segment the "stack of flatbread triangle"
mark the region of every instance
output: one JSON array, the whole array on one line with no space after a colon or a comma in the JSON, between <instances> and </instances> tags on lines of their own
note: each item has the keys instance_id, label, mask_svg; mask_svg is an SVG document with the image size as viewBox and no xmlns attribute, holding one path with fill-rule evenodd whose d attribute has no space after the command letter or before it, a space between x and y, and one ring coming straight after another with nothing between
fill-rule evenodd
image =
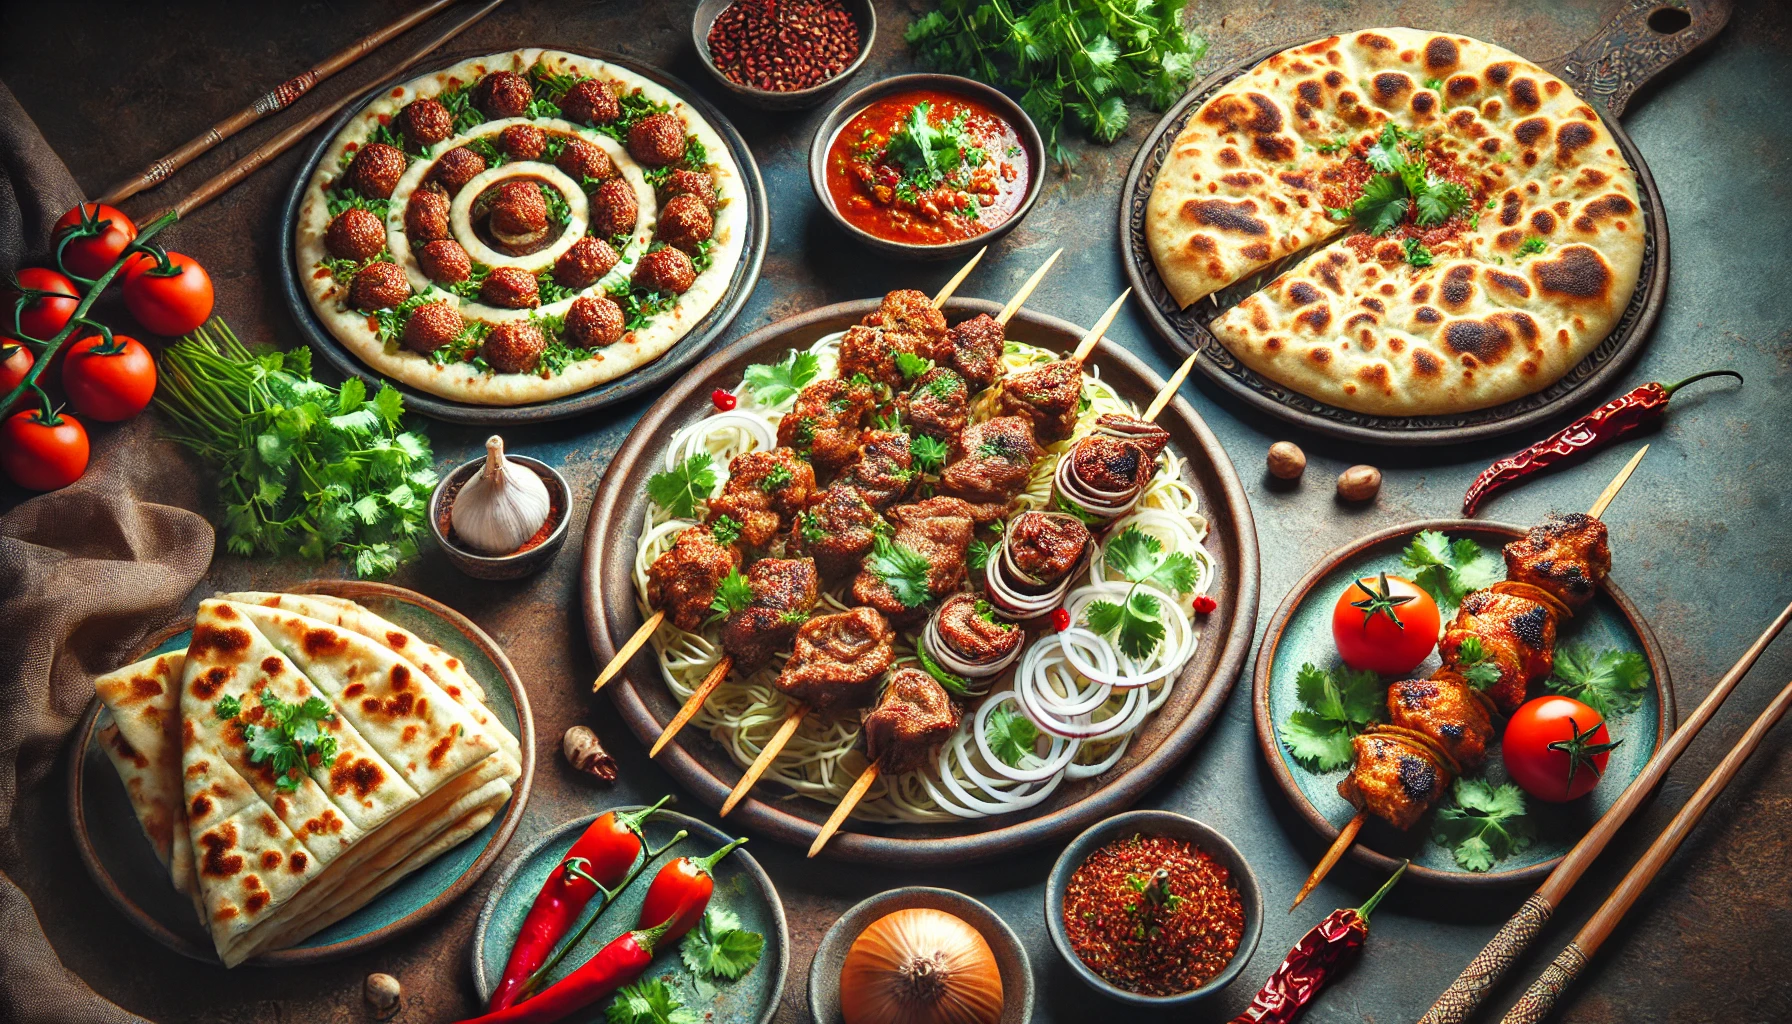
<instances>
[{"instance_id":1,"label":"stack of flatbread triangle","mask_svg":"<svg viewBox=\"0 0 1792 1024\"><path fill-rule=\"evenodd\" d=\"M484 828L506 803L521 772L519 743L486 706L484 692L457 658L354 602L321 595L236 593L201 602L188 649L147 659L95 680L101 703L98 740L121 775L140 823L176 888L191 899L226 966L297 943L360 909L390 886ZM321 697L334 713L320 728L336 740L336 758L326 767L313 763L283 789L270 761L252 762L243 724L263 713L259 697L267 689L289 704ZM241 700L242 717L222 719L213 708L226 695Z\"/></svg>"}]
</instances>

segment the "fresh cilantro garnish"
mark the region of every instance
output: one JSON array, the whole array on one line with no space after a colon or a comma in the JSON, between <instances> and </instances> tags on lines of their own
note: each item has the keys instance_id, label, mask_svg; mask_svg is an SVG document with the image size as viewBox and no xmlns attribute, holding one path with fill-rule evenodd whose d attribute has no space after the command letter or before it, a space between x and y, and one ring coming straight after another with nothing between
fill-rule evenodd
<instances>
[{"instance_id":1,"label":"fresh cilantro garnish","mask_svg":"<svg viewBox=\"0 0 1792 1024\"><path fill-rule=\"evenodd\" d=\"M1452 850L1456 862L1469 871L1480 872L1489 870L1495 863L1527 848L1533 839L1522 792L1512 783L1504 783L1496 787L1481 779L1461 778L1454 785L1453 801L1439 808L1434 818L1433 835L1438 843Z\"/></svg>"},{"instance_id":2,"label":"fresh cilantro garnish","mask_svg":"<svg viewBox=\"0 0 1792 1024\"><path fill-rule=\"evenodd\" d=\"M992 753L1000 760L1011 767L1021 767L1036 757L1034 752L1038 734L1036 725L1011 702L1005 702L991 713L985 724L985 739Z\"/></svg>"},{"instance_id":3,"label":"fresh cilantro garnish","mask_svg":"<svg viewBox=\"0 0 1792 1024\"><path fill-rule=\"evenodd\" d=\"M925 671L950 693L962 697L972 695L972 684L965 678L949 671L938 663L927 650L925 644L917 644L915 649L917 657Z\"/></svg>"},{"instance_id":4,"label":"fresh cilantro garnish","mask_svg":"<svg viewBox=\"0 0 1792 1024\"><path fill-rule=\"evenodd\" d=\"M1384 175L1371 179L1366 183L1362 194L1349 208L1349 214L1371 234L1382 235L1399 225L1406 215L1409 202L1398 177Z\"/></svg>"},{"instance_id":5,"label":"fresh cilantro garnish","mask_svg":"<svg viewBox=\"0 0 1792 1024\"><path fill-rule=\"evenodd\" d=\"M982 598L976 598L974 605L974 612L976 616L986 622L997 626L1005 632L1016 628L1013 623L1000 620L996 616L994 606L988 601Z\"/></svg>"},{"instance_id":6,"label":"fresh cilantro garnish","mask_svg":"<svg viewBox=\"0 0 1792 1024\"><path fill-rule=\"evenodd\" d=\"M967 554L967 563L970 568L977 570L987 570L990 559L998 548L998 544L979 540L971 540Z\"/></svg>"},{"instance_id":7,"label":"fresh cilantro garnish","mask_svg":"<svg viewBox=\"0 0 1792 1024\"><path fill-rule=\"evenodd\" d=\"M717 480L712 466L713 458L709 452L699 452L686 459L676 468L655 474L648 479L647 488L650 498L675 518L687 519L695 517L697 505L708 498Z\"/></svg>"},{"instance_id":8,"label":"fresh cilantro garnish","mask_svg":"<svg viewBox=\"0 0 1792 1024\"><path fill-rule=\"evenodd\" d=\"M288 792L297 790L301 775L315 762L317 767L328 768L335 762L337 751L337 737L323 733L319 723L333 722L336 717L328 702L315 695L295 704L282 700L272 690L264 688L258 697L265 714L260 722L240 724L251 764L267 764L277 776L276 789ZM226 696L214 704L214 713L223 720L236 720L242 711L240 698Z\"/></svg>"},{"instance_id":9,"label":"fresh cilantro garnish","mask_svg":"<svg viewBox=\"0 0 1792 1024\"><path fill-rule=\"evenodd\" d=\"M819 372L819 358L811 352L791 351L783 361L775 364L755 364L747 367L744 376L744 386L751 390L757 403L770 408L779 407L816 378Z\"/></svg>"},{"instance_id":10,"label":"fresh cilantro garnish","mask_svg":"<svg viewBox=\"0 0 1792 1024\"><path fill-rule=\"evenodd\" d=\"M740 536L742 529L742 525L730 516L722 515L709 524L711 532L719 543L725 545L733 544Z\"/></svg>"},{"instance_id":11,"label":"fresh cilantro garnish","mask_svg":"<svg viewBox=\"0 0 1792 1024\"><path fill-rule=\"evenodd\" d=\"M365 209L374 214L383 221L387 217L389 209L389 200L361 196L354 188L343 188L329 192L326 201L327 211L332 218L351 208Z\"/></svg>"},{"instance_id":12,"label":"fresh cilantro garnish","mask_svg":"<svg viewBox=\"0 0 1792 1024\"><path fill-rule=\"evenodd\" d=\"M1427 227L1440 225L1473 200L1466 187L1429 173L1423 153L1409 150L1422 144L1422 136L1402 130L1389 121L1375 142L1365 150L1364 159L1379 176L1367 180L1360 196L1347 208L1326 208L1336 218L1350 217L1372 235L1384 235L1402 223L1410 210L1419 226ZM1417 261L1412 240L1407 241L1407 260L1417 266L1430 266L1429 253L1424 253L1425 262Z\"/></svg>"},{"instance_id":13,"label":"fresh cilantro garnish","mask_svg":"<svg viewBox=\"0 0 1792 1024\"><path fill-rule=\"evenodd\" d=\"M775 466L770 470L757 483L758 489L768 494L775 492L791 482L793 478L792 471L786 466L780 464Z\"/></svg>"},{"instance_id":14,"label":"fresh cilantro garnish","mask_svg":"<svg viewBox=\"0 0 1792 1024\"><path fill-rule=\"evenodd\" d=\"M570 206L559 190L542 182L538 187L543 197L547 210L548 221L553 230L557 232L570 220Z\"/></svg>"},{"instance_id":15,"label":"fresh cilantro garnish","mask_svg":"<svg viewBox=\"0 0 1792 1024\"><path fill-rule=\"evenodd\" d=\"M827 532L821 528L817 515L812 511L801 512L798 518L799 529L804 540L812 544L817 544L826 540L828 536Z\"/></svg>"},{"instance_id":16,"label":"fresh cilantro garnish","mask_svg":"<svg viewBox=\"0 0 1792 1024\"><path fill-rule=\"evenodd\" d=\"M1412 266L1421 268L1433 266L1435 262L1433 254L1416 238L1408 237L1403 243L1406 262Z\"/></svg>"},{"instance_id":17,"label":"fresh cilantro garnish","mask_svg":"<svg viewBox=\"0 0 1792 1024\"><path fill-rule=\"evenodd\" d=\"M1444 83L1443 79L1436 77L1428 77L1422 81L1422 87L1426 89L1441 93L1444 87Z\"/></svg>"},{"instance_id":18,"label":"fresh cilantro garnish","mask_svg":"<svg viewBox=\"0 0 1792 1024\"><path fill-rule=\"evenodd\" d=\"M619 991L604 1013L608 1024L701 1024L701 1020L695 1012L682 1004L665 981L656 978L625 986Z\"/></svg>"},{"instance_id":19,"label":"fresh cilantro garnish","mask_svg":"<svg viewBox=\"0 0 1792 1024\"><path fill-rule=\"evenodd\" d=\"M865 567L884 582L898 602L906 608L917 608L933 597L929 584L930 563L925 556L881 534L874 541L872 552L865 562Z\"/></svg>"},{"instance_id":20,"label":"fresh cilantro garnish","mask_svg":"<svg viewBox=\"0 0 1792 1024\"><path fill-rule=\"evenodd\" d=\"M727 576L718 583L710 607L717 614L710 621L716 621L729 615L743 610L751 605L753 598L751 589L746 579L737 568L732 568Z\"/></svg>"},{"instance_id":21,"label":"fresh cilantro garnish","mask_svg":"<svg viewBox=\"0 0 1792 1024\"><path fill-rule=\"evenodd\" d=\"M681 957L688 968L695 974L730 980L739 979L759 961L766 943L762 935L742 929L738 916L723 908L710 906L697 925L684 939L681 948Z\"/></svg>"},{"instance_id":22,"label":"fresh cilantro garnish","mask_svg":"<svg viewBox=\"0 0 1792 1024\"><path fill-rule=\"evenodd\" d=\"M1162 542L1135 526L1128 526L1105 547L1105 565L1120 572L1128 581L1135 583L1151 583L1165 590L1180 593L1191 593L1198 579L1198 570L1193 560L1183 552L1164 553Z\"/></svg>"},{"instance_id":23,"label":"fresh cilantro garnish","mask_svg":"<svg viewBox=\"0 0 1792 1024\"><path fill-rule=\"evenodd\" d=\"M1340 667L1329 673L1308 662L1297 673L1296 692L1304 707L1291 713L1281 737L1294 758L1311 772L1329 772L1348 765L1352 759L1351 739L1385 716L1385 689L1374 672Z\"/></svg>"},{"instance_id":24,"label":"fresh cilantro garnish","mask_svg":"<svg viewBox=\"0 0 1792 1024\"><path fill-rule=\"evenodd\" d=\"M1458 210L1468 205L1471 197L1466 188L1459 184L1427 175L1422 190L1415 192L1416 220L1420 226L1435 226L1443 223Z\"/></svg>"},{"instance_id":25,"label":"fresh cilantro garnish","mask_svg":"<svg viewBox=\"0 0 1792 1024\"><path fill-rule=\"evenodd\" d=\"M1317 146L1317 152L1328 155L1348 148L1352 140L1352 136L1348 133L1339 133L1329 142Z\"/></svg>"},{"instance_id":26,"label":"fresh cilantro garnish","mask_svg":"<svg viewBox=\"0 0 1792 1024\"><path fill-rule=\"evenodd\" d=\"M911 380L933 369L934 365L933 361L912 353L904 351L895 353L895 363L904 380Z\"/></svg>"},{"instance_id":27,"label":"fresh cilantro garnish","mask_svg":"<svg viewBox=\"0 0 1792 1024\"><path fill-rule=\"evenodd\" d=\"M1520 257L1541 253L1547 248L1547 241L1539 236L1532 235L1525 238L1520 244L1515 254Z\"/></svg>"},{"instance_id":28,"label":"fresh cilantro garnish","mask_svg":"<svg viewBox=\"0 0 1792 1024\"><path fill-rule=\"evenodd\" d=\"M469 277L465 280L446 285L447 290L463 299L477 300L483 285L492 270L490 266L477 261L471 261Z\"/></svg>"},{"instance_id":29,"label":"fresh cilantro garnish","mask_svg":"<svg viewBox=\"0 0 1792 1024\"><path fill-rule=\"evenodd\" d=\"M902 411L893 405L886 410L876 413L872 418L869 424L870 429L888 432L903 432Z\"/></svg>"},{"instance_id":30,"label":"fresh cilantro garnish","mask_svg":"<svg viewBox=\"0 0 1792 1024\"><path fill-rule=\"evenodd\" d=\"M1458 663L1464 680L1475 689L1484 690L1501 679L1502 671L1478 636L1469 636L1458 647Z\"/></svg>"},{"instance_id":31,"label":"fresh cilantro garnish","mask_svg":"<svg viewBox=\"0 0 1792 1024\"><path fill-rule=\"evenodd\" d=\"M1432 596L1441 609L1453 610L1469 592L1488 586L1504 578L1503 568L1496 560L1486 557L1478 544L1468 537L1451 541L1438 531L1423 531L1416 535L1402 555L1402 564L1417 571L1413 581Z\"/></svg>"},{"instance_id":32,"label":"fresh cilantro garnish","mask_svg":"<svg viewBox=\"0 0 1792 1024\"><path fill-rule=\"evenodd\" d=\"M213 707L214 713L219 719L226 720L236 718L241 712L241 701L238 697L226 695L218 700Z\"/></svg>"},{"instance_id":33,"label":"fresh cilantro garnish","mask_svg":"<svg viewBox=\"0 0 1792 1024\"><path fill-rule=\"evenodd\" d=\"M1135 586L1122 602L1092 601L1085 608L1085 619L1096 633L1101 635L1116 634L1121 652L1136 661L1148 657L1157 647L1166 633L1166 628L1160 618L1161 602L1150 594L1138 591Z\"/></svg>"},{"instance_id":34,"label":"fresh cilantro garnish","mask_svg":"<svg viewBox=\"0 0 1792 1024\"><path fill-rule=\"evenodd\" d=\"M1646 658L1640 652L1609 649L1594 653L1584 645L1558 648L1553 673L1545 684L1551 692L1567 695L1581 701L1608 719L1637 709L1652 678Z\"/></svg>"},{"instance_id":35,"label":"fresh cilantro garnish","mask_svg":"<svg viewBox=\"0 0 1792 1024\"><path fill-rule=\"evenodd\" d=\"M921 435L910 438L910 453L914 468L924 473L933 473L942 468L948 454L948 448L945 442L927 435Z\"/></svg>"},{"instance_id":36,"label":"fresh cilantro garnish","mask_svg":"<svg viewBox=\"0 0 1792 1024\"><path fill-rule=\"evenodd\" d=\"M789 610L780 613L779 619L783 624L800 626L808 621L811 613L801 610Z\"/></svg>"}]
</instances>

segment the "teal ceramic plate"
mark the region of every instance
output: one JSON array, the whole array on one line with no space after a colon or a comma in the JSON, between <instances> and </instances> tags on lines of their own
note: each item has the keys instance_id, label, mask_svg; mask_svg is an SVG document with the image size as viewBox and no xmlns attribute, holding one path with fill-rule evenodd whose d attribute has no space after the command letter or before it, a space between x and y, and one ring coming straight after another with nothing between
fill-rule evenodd
<instances>
[{"instance_id":1,"label":"teal ceramic plate","mask_svg":"<svg viewBox=\"0 0 1792 1024\"><path fill-rule=\"evenodd\" d=\"M527 803L534 765L534 726L522 683L500 647L461 613L420 594L392 585L345 580L316 582L289 589L347 598L431 641L461 660L485 691L491 711L519 738L524 761L509 804L486 828L390 888L362 909L293 947L262 954L248 963L267 966L309 964L342 957L387 941L437 914L479 880L505 846ZM218 963L211 937L195 919L191 905L175 889L136 820L123 785L94 736L99 704L96 698L76 732L69 777L69 811L79 851L94 881L130 920L164 945L200 961ZM130 661L185 647L192 630L177 626L154 640Z\"/></svg>"},{"instance_id":2,"label":"teal ceramic plate","mask_svg":"<svg viewBox=\"0 0 1792 1024\"><path fill-rule=\"evenodd\" d=\"M1349 852L1359 862L1391 873L1400 859L1411 859L1410 875L1452 885L1496 885L1541 880L1612 805L1674 728L1675 710L1666 661L1649 627L1616 584L1609 581L1597 599L1558 629L1557 650L1581 644L1593 650L1618 649L1642 653L1650 665L1652 682L1638 708L1607 723L1610 733L1623 742L1612 752L1603 780L1587 797L1563 805L1526 798L1536 837L1529 848L1498 862L1490 872L1471 872L1457 864L1451 852L1431 839L1429 816L1405 834L1371 816ZM1303 706L1296 695L1296 675L1304 662L1330 669L1340 665L1329 624L1336 596L1355 578L1383 571L1410 576L1399 555L1418 532L1429 529L1475 540L1493 558L1503 545L1525 533L1522 527L1472 520L1441 520L1404 525L1377 532L1330 553L1291 590L1268 626L1257 659L1253 688L1257 733L1267 761L1293 805L1329 842L1356 811L1336 790L1348 768L1321 774L1306 769L1290 755L1279 733L1292 712ZM1482 776L1495 783L1507 781L1497 746L1491 746ZM1411 675L1423 678L1439 665L1435 652Z\"/></svg>"},{"instance_id":3,"label":"teal ceramic plate","mask_svg":"<svg viewBox=\"0 0 1792 1024\"><path fill-rule=\"evenodd\" d=\"M721 860L714 870L715 889L709 906L727 909L739 917L742 927L766 938L761 960L737 981L698 982L680 960L676 946L660 951L645 977L664 979L685 1006L692 1008L706 1024L768 1024L779 1006L788 968L789 940L783 906L769 877L743 846ZM547 833L512 861L490 893L476 925L471 955L474 982L483 1006L498 983L522 923L544 883L577 838L598 815L594 814L567 822ZM690 835L643 871L606 911L579 948L556 968L551 980L559 980L612 939L635 926L642 900L656 870L676 856L706 856L732 841L732 837L698 819L663 810L644 823L643 832L650 846L661 847L682 828ZM607 998L565 1019L566 1024L604 1024ZM631 810L639 805L627 805L613 810Z\"/></svg>"}]
</instances>

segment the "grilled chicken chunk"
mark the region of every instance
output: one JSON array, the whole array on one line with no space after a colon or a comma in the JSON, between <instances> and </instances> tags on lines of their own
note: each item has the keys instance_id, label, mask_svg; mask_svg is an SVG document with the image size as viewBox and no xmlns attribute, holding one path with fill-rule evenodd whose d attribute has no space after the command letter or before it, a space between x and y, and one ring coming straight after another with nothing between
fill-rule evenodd
<instances>
[{"instance_id":1,"label":"grilled chicken chunk","mask_svg":"<svg viewBox=\"0 0 1792 1024\"><path fill-rule=\"evenodd\" d=\"M655 559L648 569L648 600L653 608L664 611L677 628L695 632L710 618L717 584L741 564L741 553L733 546L719 543L707 526L694 526L679 533L672 547Z\"/></svg>"},{"instance_id":2,"label":"grilled chicken chunk","mask_svg":"<svg viewBox=\"0 0 1792 1024\"><path fill-rule=\"evenodd\" d=\"M829 478L857 458L864 418L876 404L875 393L870 385L849 383L846 379L830 378L809 384L799 392L791 410L779 421L778 444L804 454L818 475Z\"/></svg>"},{"instance_id":3,"label":"grilled chicken chunk","mask_svg":"<svg viewBox=\"0 0 1792 1024\"><path fill-rule=\"evenodd\" d=\"M725 515L741 526L741 541L750 547L764 547L782 529L787 529L796 514L806 506L816 487L814 469L791 448L779 447L766 451L749 452L735 457L729 464L730 475L722 494L708 502L710 524Z\"/></svg>"},{"instance_id":4,"label":"grilled chicken chunk","mask_svg":"<svg viewBox=\"0 0 1792 1024\"><path fill-rule=\"evenodd\" d=\"M844 471L837 480L835 486L845 485L856 488L868 503L881 510L905 496L914 478L909 434L897 431L869 430L864 433L859 458Z\"/></svg>"},{"instance_id":5,"label":"grilled chicken chunk","mask_svg":"<svg viewBox=\"0 0 1792 1024\"><path fill-rule=\"evenodd\" d=\"M874 609L862 607L846 612L814 617L797 629L792 657L786 662L774 685L783 693L825 714L870 704L876 696L877 681L892 664L894 632L889 622Z\"/></svg>"},{"instance_id":6,"label":"grilled chicken chunk","mask_svg":"<svg viewBox=\"0 0 1792 1024\"><path fill-rule=\"evenodd\" d=\"M1002 359L1005 342L1003 325L987 314L980 314L952 327L942 354L944 363L960 374L973 391L981 391L993 385L1002 378L1005 368Z\"/></svg>"},{"instance_id":7,"label":"grilled chicken chunk","mask_svg":"<svg viewBox=\"0 0 1792 1024\"><path fill-rule=\"evenodd\" d=\"M1006 657L1025 641L1025 632L1014 624L995 618L986 601L972 594L962 593L951 596L941 607L938 618L939 635L946 645L967 661L984 664L995 663Z\"/></svg>"},{"instance_id":8,"label":"grilled chicken chunk","mask_svg":"<svg viewBox=\"0 0 1792 1024\"><path fill-rule=\"evenodd\" d=\"M911 390L899 400L910 425L918 432L938 438L953 446L958 442L968 420L968 390L963 377L946 367L936 367L917 378Z\"/></svg>"},{"instance_id":9,"label":"grilled chicken chunk","mask_svg":"<svg viewBox=\"0 0 1792 1024\"><path fill-rule=\"evenodd\" d=\"M1449 774L1432 753L1416 742L1404 740L1382 733L1365 733L1352 738L1355 761L1353 769L1338 786L1339 793L1356 808L1375 814L1401 830L1409 829L1442 794L1450 780Z\"/></svg>"},{"instance_id":10,"label":"grilled chicken chunk","mask_svg":"<svg viewBox=\"0 0 1792 1024\"><path fill-rule=\"evenodd\" d=\"M1530 687L1548 677L1552 670L1556 636L1556 615L1548 607L1527 598L1486 589L1465 596L1458 613L1446 629L1438 648L1444 668L1462 675L1470 666L1462 654L1462 645L1471 638L1478 638L1484 656L1500 669L1500 678L1485 690L1504 714L1510 714L1522 704Z\"/></svg>"},{"instance_id":11,"label":"grilled chicken chunk","mask_svg":"<svg viewBox=\"0 0 1792 1024\"><path fill-rule=\"evenodd\" d=\"M937 681L925 671L910 666L893 672L876 706L867 716L863 724L870 758L887 774L899 774L919 769L932 761L937 747L953 735L960 721L960 712Z\"/></svg>"},{"instance_id":12,"label":"grilled chicken chunk","mask_svg":"<svg viewBox=\"0 0 1792 1024\"><path fill-rule=\"evenodd\" d=\"M789 645L798 628L813 608L819 596L819 584L815 562L809 558L791 559L761 558L750 566L745 575L753 597L748 608L729 614L721 628L722 647L743 673L750 672L769 661L773 654Z\"/></svg>"},{"instance_id":13,"label":"grilled chicken chunk","mask_svg":"<svg viewBox=\"0 0 1792 1024\"><path fill-rule=\"evenodd\" d=\"M1036 436L1043 442L1049 443L1065 439L1071 434L1078 416L1082 395L1082 368L1080 362L1058 360L1037 368L1010 376L1003 383L1000 408L1005 415L1025 415L1033 420Z\"/></svg>"},{"instance_id":14,"label":"grilled chicken chunk","mask_svg":"<svg viewBox=\"0 0 1792 1024\"><path fill-rule=\"evenodd\" d=\"M1007 527L1006 546L1010 557L1025 579L1020 581L1044 587L1054 585L1079 566L1091 537L1088 527L1077 517L1068 514L1028 511L1014 518Z\"/></svg>"},{"instance_id":15,"label":"grilled chicken chunk","mask_svg":"<svg viewBox=\"0 0 1792 1024\"><path fill-rule=\"evenodd\" d=\"M876 510L855 487L837 483L822 491L812 502L809 508L798 515L787 540L787 551L812 556L824 577L836 579L859 570L862 558L872 549L876 529L883 521Z\"/></svg>"},{"instance_id":16,"label":"grilled chicken chunk","mask_svg":"<svg viewBox=\"0 0 1792 1024\"><path fill-rule=\"evenodd\" d=\"M1544 523L1530 530L1525 537L1506 545L1504 552L1508 581L1538 587L1562 602L1570 612L1577 611L1590 601L1609 572L1611 563L1606 526L1599 520L1579 512L1563 515L1553 515Z\"/></svg>"},{"instance_id":17,"label":"grilled chicken chunk","mask_svg":"<svg viewBox=\"0 0 1792 1024\"><path fill-rule=\"evenodd\" d=\"M908 351L925 358L941 361L943 344L947 340L948 330L943 314L933 306L931 298L922 292L911 289L900 289L888 292L878 309L861 320L865 326L881 328L899 350Z\"/></svg>"},{"instance_id":18,"label":"grilled chicken chunk","mask_svg":"<svg viewBox=\"0 0 1792 1024\"><path fill-rule=\"evenodd\" d=\"M1468 773L1478 769L1485 759L1488 744L1496 733L1484 702L1452 673L1445 672L1428 679L1414 679L1395 682L1388 688L1387 703L1391 724L1421 733L1431 738Z\"/></svg>"},{"instance_id":19,"label":"grilled chicken chunk","mask_svg":"<svg viewBox=\"0 0 1792 1024\"><path fill-rule=\"evenodd\" d=\"M1031 476L1033 465L1045 453L1035 441L1033 423L1025 416L999 416L970 426L962 433L960 447L963 454L942 473L941 486L946 493L977 502L1007 501L1024 489Z\"/></svg>"}]
</instances>

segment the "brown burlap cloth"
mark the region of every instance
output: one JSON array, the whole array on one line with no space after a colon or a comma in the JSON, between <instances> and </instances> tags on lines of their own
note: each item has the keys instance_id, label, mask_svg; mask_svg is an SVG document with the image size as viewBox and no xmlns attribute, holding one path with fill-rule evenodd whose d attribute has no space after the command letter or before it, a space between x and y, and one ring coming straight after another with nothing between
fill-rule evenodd
<instances>
[{"instance_id":1,"label":"brown burlap cloth","mask_svg":"<svg viewBox=\"0 0 1792 1024\"><path fill-rule=\"evenodd\" d=\"M21 794L34 787L61 785L62 775L52 770L93 694L91 677L124 664L148 635L169 622L209 564L215 542L212 527L195 509L201 507L199 483L178 450L155 436L153 415L95 435L92 463L82 479L68 488L26 499L0 517L0 1020L32 1024L142 1021L101 997L61 964L24 892L4 872L34 828L54 827L47 822L16 823L12 814ZM71 175L4 84L0 82L0 276L46 255L53 220L82 198Z\"/></svg>"}]
</instances>

